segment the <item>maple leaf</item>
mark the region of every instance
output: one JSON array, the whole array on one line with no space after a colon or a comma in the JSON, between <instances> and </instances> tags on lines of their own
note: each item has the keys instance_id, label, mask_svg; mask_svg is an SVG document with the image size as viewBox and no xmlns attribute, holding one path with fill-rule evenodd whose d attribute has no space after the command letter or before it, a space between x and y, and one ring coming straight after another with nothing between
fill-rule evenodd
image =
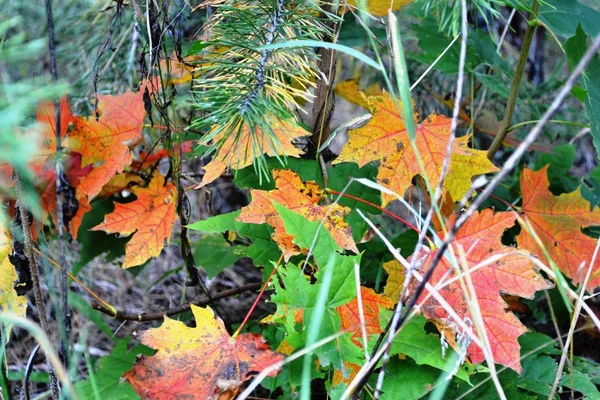
<instances>
[{"instance_id":1,"label":"maple leaf","mask_svg":"<svg viewBox=\"0 0 600 400\"><path fill-rule=\"evenodd\" d=\"M131 190L132 187L137 186L144 185L144 180L140 172L150 172L148 170L154 167L163 160L170 156L168 149L161 149L150 154L143 151L140 152L138 157L131 163L131 166L124 171L112 177L110 181L103 186L98 196L103 197L107 197L121 192L124 190ZM195 141L189 140L180 143L174 147L174 154L176 157L191 151L194 145Z\"/></svg>"},{"instance_id":2,"label":"maple leaf","mask_svg":"<svg viewBox=\"0 0 600 400\"><path fill-rule=\"evenodd\" d=\"M55 108L53 102L41 102L36 109L36 126L25 131L20 139L33 142L35 147L28 157L26 162L34 175L39 173L44 167L50 157L55 155L56 151L56 131ZM61 137L63 139L69 126L73 119L66 97L64 97L60 100L61 122ZM12 167L6 163L0 163L0 183L2 186L9 187L13 185L12 176Z\"/></svg>"},{"instance_id":3,"label":"maple leaf","mask_svg":"<svg viewBox=\"0 0 600 400\"><path fill-rule=\"evenodd\" d=\"M213 141L217 143L224 139L223 143L211 161L203 168L205 172L201 186L207 185L217 179L227 168L240 169L250 165L258 158L264 154L271 156L281 155L297 157L304 153L291 142L295 139L311 135L311 133L291 122L271 118L267 116L266 119L270 121L274 133L278 142L273 143L273 139L266 136L258 127L252 135L248 126L244 126L239 137L231 134L225 139L227 133L224 129L214 137Z\"/></svg>"},{"instance_id":4,"label":"maple leaf","mask_svg":"<svg viewBox=\"0 0 600 400\"><path fill-rule=\"evenodd\" d=\"M124 235L134 235L124 248L126 255L123 265L123 269L142 264L152 257L158 256L163 248L165 241L169 241L174 223L177 219L176 209L177 201L177 192L175 186L170 182L163 185L164 179L160 174L155 173L147 187L136 187L131 190L138 196L136 201L124 204L117 203L113 212L105 216L104 222L91 230L102 230L108 233L118 233Z\"/></svg>"},{"instance_id":5,"label":"maple leaf","mask_svg":"<svg viewBox=\"0 0 600 400\"><path fill-rule=\"evenodd\" d=\"M26 313L27 301L24 296L18 296L14 288L15 281L19 278L14 266L10 261L9 256L12 252L12 246L9 234L3 225L2 221L0 221L0 312L11 312L24 317ZM9 324L7 337L10 337L10 326Z\"/></svg>"},{"instance_id":6,"label":"maple leaf","mask_svg":"<svg viewBox=\"0 0 600 400\"><path fill-rule=\"evenodd\" d=\"M383 295L394 303L398 302L400 294L402 290L404 284L405 276L405 270L403 266L395 259L384 263L383 267L388 274L387 284L384 289Z\"/></svg>"},{"instance_id":7,"label":"maple leaf","mask_svg":"<svg viewBox=\"0 0 600 400\"><path fill-rule=\"evenodd\" d=\"M81 168L82 160L80 153L71 152L66 154L65 153L63 165L68 182L76 189L75 197L78 202L79 206L75 215L69 223L69 231L73 238L77 239L77 232L82 221L83 215L91 209L88 198L77 189L81 179L89 174L92 169L92 165ZM38 174L35 179L35 183L40 195L42 209L48 213L52 214L54 221L57 220L56 212L57 206L56 178L55 163L51 159L46 165Z\"/></svg>"},{"instance_id":8,"label":"maple leaf","mask_svg":"<svg viewBox=\"0 0 600 400\"><path fill-rule=\"evenodd\" d=\"M371 15L379 17L388 15L388 10L396 11L399 10L406 5L411 3L413 0L367 0L366 3L368 9L367 10ZM347 4L350 6L357 7L356 0L347 0Z\"/></svg>"},{"instance_id":9,"label":"maple leaf","mask_svg":"<svg viewBox=\"0 0 600 400\"><path fill-rule=\"evenodd\" d=\"M36 174L45 164L48 158L52 156L56 153L56 130L55 107L53 102L41 102L37 108L36 115L36 121L41 127L41 136L38 141L38 148L31 160L30 166ZM74 119L72 114L66 96L60 100L60 137L64 138L69 126Z\"/></svg>"},{"instance_id":10,"label":"maple leaf","mask_svg":"<svg viewBox=\"0 0 600 400\"><path fill-rule=\"evenodd\" d=\"M251 190L252 201L249 205L243 208L238 218L240 222L259 224L267 223L274 228L273 239L280 248L286 261L292 256L301 253L300 249L293 242L294 236L287 233L282 219L273 203L275 202L296 213L301 215L310 221L318 221L323 220L323 225L338 245L359 254L352 236L351 227L343 220L351 210L346 207L335 204L329 205L319 205L323 198L323 190L313 181L302 182L297 174L289 170L273 170L273 176L275 181L276 189L271 191Z\"/></svg>"},{"instance_id":11,"label":"maple leaf","mask_svg":"<svg viewBox=\"0 0 600 400\"><path fill-rule=\"evenodd\" d=\"M132 156L128 145L142 139L141 133L146 112L144 108L142 88L137 94L129 91L121 95L117 96L104 95L98 96L98 119L77 117L73 121L73 129L69 135L68 146L73 150L82 154L84 166L93 165L94 169L81 182L80 189L90 200L98 194L102 188L114 175L123 171L124 167L132 163Z\"/></svg>"},{"instance_id":12,"label":"maple leaf","mask_svg":"<svg viewBox=\"0 0 600 400\"><path fill-rule=\"evenodd\" d=\"M371 96L366 99L373 117L364 127L349 131L349 140L338 157L333 163L354 162L361 167L372 161L381 161L377 177L378 182L401 195L410 187L413 177L421 174L419 159L412 149L409 135L394 100L386 91L380 96ZM449 170L444 187L455 201L461 199L469 190L472 176L493 172L499 170L487 158L487 152L468 148L468 136L456 138L453 146ZM429 180L431 186L436 187L439 182L450 132L451 120L445 116L432 114L416 127L415 143ZM384 206L396 197L383 193L382 198Z\"/></svg>"},{"instance_id":13,"label":"maple leaf","mask_svg":"<svg viewBox=\"0 0 600 400\"><path fill-rule=\"evenodd\" d=\"M598 240L582 234L581 228L600 224L600 210L592 209L589 202L581 197L579 190L555 197L548 189L550 185L547 175L548 165L537 171L523 169L521 176L521 187L523 198L523 204L521 208L523 219L530 224L552 259L561 270L577 284L582 283L592 258ZM546 257L526 228L522 227L521 232L517 238L519 247L528 250L542 259ZM600 286L600 259L596 259L587 289L591 291ZM583 262L585 267L580 268Z\"/></svg>"},{"instance_id":14,"label":"maple leaf","mask_svg":"<svg viewBox=\"0 0 600 400\"><path fill-rule=\"evenodd\" d=\"M260 334L245 333L233 338L229 336L222 321L215 318L213 311L209 308L202 308L192 305L191 309L196 321L196 328L189 328L183 323L166 317L161 327L142 332L139 336L141 343L157 350L155 356L142 356L124 376L143 399L165 399L184 398L207 399L233 399L243 383L257 373L282 360L284 356L269 350L264 338ZM273 372L269 376L275 376L278 372Z\"/></svg>"},{"instance_id":15,"label":"maple leaf","mask_svg":"<svg viewBox=\"0 0 600 400\"><path fill-rule=\"evenodd\" d=\"M350 102L365 108L369 107L364 95L380 95L382 91L379 83L375 83L366 88L363 92L360 91L359 86L359 81L356 79L351 79L340 82L335 86L334 91L337 95Z\"/></svg>"},{"instance_id":16,"label":"maple leaf","mask_svg":"<svg viewBox=\"0 0 600 400\"><path fill-rule=\"evenodd\" d=\"M507 311L508 306L501 297L501 293L515 295L531 299L537 291L552 287L551 283L543 279L536 271L528 255L501 244L501 236L506 229L514 225L515 215L511 212L494 213L491 209L486 209L471 217L460 230L451 245L456 255L460 254L459 247L465 252L469 270L490 257L500 255L504 256L493 263L470 272L470 276L475 290L475 298L471 299L467 298L459 281L453 282L441 287L458 274L448 259L443 257L430 279L431 285L438 287L441 295L461 318L475 321L470 310L470 303L477 301L495 362L511 368L517 372L521 372L520 355L520 347L517 338L528 330L512 312ZM439 303L432 297L426 300L427 293L423 293L418 301L426 317L441 327L449 343L454 343L454 336L460 329ZM420 254L411 256L424 260L419 272L424 275L430 267L430 262L437 252L424 249ZM475 344L471 343L466 352L474 363L480 363L484 361L483 351ZM413 291L419 283L413 280L410 287ZM449 222L451 226L455 219L454 215ZM443 238L443 232L438 233Z\"/></svg>"},{"instance_id":17,"label":"maple leaf","mask_svg":"<svg viewBox=\"0 0 600 400\"><path fill-rule=\"evenodd\" d=\"M387 298L377 293L373 290L365 287L361 287L361 296L362 300L365 330L366 329L367 336L383 333L380 326L379 311L380 307L387 309L392 308L394 303ZM358 297L348 303L337 308L337 310L340 315L342 329L349 332L353 332L352 339L357 346L363 348L361 321L358 306Z\"/></svg>"}]
</instances>

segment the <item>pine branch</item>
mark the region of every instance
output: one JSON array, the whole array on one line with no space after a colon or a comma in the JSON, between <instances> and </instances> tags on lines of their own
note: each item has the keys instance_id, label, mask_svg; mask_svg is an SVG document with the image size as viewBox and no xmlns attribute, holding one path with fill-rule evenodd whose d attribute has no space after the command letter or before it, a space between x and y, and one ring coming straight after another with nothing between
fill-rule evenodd
<instances>
[{"instance_id":1,"label":"pine branch","mask_svg":"<svg viewBox=\"0 0 600 400\"><path fill-rule=\"evenodd\" d=\"M265 49L266 46L291 40L320 40L332 34L328 22L340 18L333 14L325 12L313 4L287 0L213 0L206 3L214 11L205 28L210 38L206 43L195 74L195 105L203 115L192 123L192 128L208 132L201 141L213 151L220 148L224 140L233 136L237 143L245 127L249 127L252 150L276 149L280 146L273 129L273 124L294 118L294 111L300 107L299 103L312 99L309 91L318 77L317 63L318 57L312 48L291 49ZM256 133L259 129L263 133L261 141ZM233 151L246 152L251 149L237 149ZM222 140L215 139L218 134Z\"/></svg>"}]
</instances>

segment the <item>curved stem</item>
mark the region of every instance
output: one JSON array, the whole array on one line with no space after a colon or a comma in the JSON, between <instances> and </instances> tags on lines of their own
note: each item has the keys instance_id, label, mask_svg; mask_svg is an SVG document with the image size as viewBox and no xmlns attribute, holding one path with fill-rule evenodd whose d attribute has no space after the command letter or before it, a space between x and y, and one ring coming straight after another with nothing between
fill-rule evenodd
<instances>
[{"instance_id":1,"label":"curved stem","mask_svg":"<svg viewBox=\"0 0 600 400\"><path fill-rule=\"evenodd\" d=\"M330 189L326 189L327 192L332 194L339 195L343 197L358 201L364 204L368 205L381 211L393 218L407 225L411 229L420 234L420 230L408 221L397 215L384 208L366 200L347 194L343 193Z\"/></svg>"},{"instance_id":2,"label":"curved stem","mask_svg":"<svg viewBox=\"0 0 600 400\"><path fill-rule=\"evenodd\" d=\"M242 329L245 325L258 304L271 280L277 270L277 268L283 259L283 254L282 254L273 269L267 280L264 284L261 290L244 319L238 328L232 336L234 338L240 333Z\"/></svg>"},{"instance_id":3,"label":"curved stem","mask_svg":"<svg viewBox=\"0 0 600 400\"><path fill-rule=\"evenodd\" d=\"M493 160L494 156L501 146L508 133L508 128L511 122L517 101L522 78L525 70L534 33L537 26L537 21L529 21L528 27L524 37L522 46L511 87L509 97L501 127L496 136L488 151L488 159ZM537 20L540 7L539 0L533 0L531 16L534 20Z\"/></svg>"},{"instance_id":4,"label":"curved stem","mask_svg":"<svg viewBox=\"0 0 600 400\"><path fill-rule=\"evenodd\" d=\"M589 128L591 126L588 124L580 123L568 121L560 120L550 120L549 119L548 124L556 124L573 126L585 128ZM531 121L526 121L515 124L507 128L507 133L520 128L524 126L536 124L540 121L538 120L529 120Z\"/></svg>"}]
</instances>

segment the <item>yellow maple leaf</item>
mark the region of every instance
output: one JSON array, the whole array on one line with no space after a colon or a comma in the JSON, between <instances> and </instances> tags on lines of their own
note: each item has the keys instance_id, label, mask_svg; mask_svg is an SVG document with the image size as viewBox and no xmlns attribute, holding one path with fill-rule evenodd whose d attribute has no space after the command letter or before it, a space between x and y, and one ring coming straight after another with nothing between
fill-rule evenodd
<instances>
[{"instance_id":1,"label":"yellow maple leaf","mask_svg":"<svg viewBox=\"0 0 600 400\"><path fill-rule=\"evenodd\" d=\"M258 373L283 359L283 355L271 351L264 338L257 333L243 333L235 337L230 336L223 323L210 308L203 308L192 305L191 310L197 323L192 329L181 322L166 317L162 326L139 333L139 338L142 343L157 350L155 356L142 356L124 376L142 398L160 400L165 399L234 399L244 383ZM269 376L275 376L279 371L270 372Z\"/></svg>"},{"instance_id":2,"label":"yellow maple leaf","mask_svg":"<svg viewBox=\"0 0 600 400\"><path fill-rule=\"evenodd\" d=\"M405 276L405 271L403 266L395 259L384 263L383 266L388 275L386 286L384 288L383 296L391 300L395 304L398 300L404 284Z\"/></svg>"},{"instance_id":3,"label":"yellow maple leaf","mask_svg":"<svg viewBox=\"0 0 600 400\"><path fill-rule=\"evenodd\" d=\"M340 82L335 86L334 91L337 95L350 102L365 108L369 107L364 95L378 95L382 93L382 89L378 82L374 83L369 86L361 93L359 87L359 83L357 79L351 79Z\"/></svg>"},{"instance_id":4,"label":"yellow maple leaf","mask_svg":"<svg viewBox=\"0 0 600 400\"><path fill-rule=\"evenodd\" d=\"M0 220L0 312L10 312L24 317L26 313L27 302L25 296L18 296L14 288L14 284L18 277L17 273L14 266L10 261L9 256L12 252L11 238ZM10 337L10 324L7 328L8 332L8 337Z\"/></svg>"},{"instance_id":5,"label":"yellow maple leaf","mask_svg":"<svg viewBox=\"0 0 600 400\"><path fill-rule=\"evenodd\" d=\"M381 96L371 96L366 99L373 118L363 127L349 131L349 140L334 163L355 162L361 167L372 161L380 161L377 178L378 182L401 195L409 188L414 177L422 174L419 161L423 164L430 185L434 188L439 184L450 132L451 120L445 116L433 114L417 125L417 114L414 115L416 127L415 143L418 154L412 148L409 135L395 102L388 93L384 92ZM460 200L469 191L472 176L494 172L499 169L487 159L486 152L474 149L468 147L468 137L456 138L453 145L449 171L444 187L445 192L449 192L453 199ZM384 206L396 197L383 193L382 198Z\"/></svg>"},{"instance_id":6,"label":"yellow maple leaf","mask_svg":"<svg viewBox=\"0 0 600 400\"><path fill-rule=\"evenodd\" d=\"M238 221L242 222L260 224L267 223L274 228L273 239L278 245L282 252L286 261L294 255L301 254L301 249L293 243L294 237L286 232L283 220L277 211L272 201L274 201L299 214L311 221L322 221L324 227L340 247L359 253L352 236L352 229L344 219L351 210L347 207L336 204L324 205L319 204L323 198L323 191L315 181L302 182L298 174L289 170L274 170L273 175L276 186L275 190L267 191L251 189L252 202L242 209Z\"/></svg>"}]
</instances>

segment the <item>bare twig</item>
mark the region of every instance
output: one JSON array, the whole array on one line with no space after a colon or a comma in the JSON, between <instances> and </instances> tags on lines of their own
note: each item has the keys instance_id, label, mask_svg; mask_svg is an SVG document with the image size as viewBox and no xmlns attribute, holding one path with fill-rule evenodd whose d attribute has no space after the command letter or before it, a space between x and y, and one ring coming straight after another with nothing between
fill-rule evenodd
<instances>
[{"instance_id":1,"label":"bare twig","mask_svg":"<svg viewBox=\"0 0 600 400\"><path fill-rule=\"evenodd\" d=\"M211 299L205 299L191 303L187 303L181 306L172 308L161 312L151 313L130 313L117 310L115 312L98 303L94 302L92 303L92 307L97 310L118 320L126 320L142 322L161 320L166 316L171 316L185 312L191 309L191 305L204 306L208 305L215 301L240 294L249 291L260 289L263 284L259 282L244 285L237 288L226 290L216 294L212 295Z\"/></svg>"},{"instance_id":2,"label":"bare twig","mask_svg":"<svg viewBox=\"0 0 600 400\"><path fill-rule=\"evenodd\" d=\"M38 310L38 316L43 332L47 335L49 332L46 318L45 305L41 290L37 261L34 255L33 245L31 235L29 229L29 217L24 205L24 196L22 184L19 172L15 170L14 174L15 186L18 202L18 210L20 217L23 234L25 252L28 259L34 294L35 303ZM57 378L53 367L49 359L47 359L47 365L53 399L58 400L60 395Z\"/></svg>"},{"instance_id":3,"label":"bare twig","mask_svg":"<svg viewBox=\"0 0 600 400\"><path fill-rule=\"evenodd\" d=\"M60 103L57 99L55 102L55 141L56 145L55 156L56 190L57 204L56 202L57 218L56 224L58 232L59 258L60 263L63 267L60 273L60 305L59 307L62 312L63 331L61 333L61 344L59 353L64 364L68 367L69 355L69 342L71 327L70 315L68 305L68 297L67 262L65 251L64 236L68 228L65 221L64 214L64 200L65 186L69 186L69 182L64 174L61 155L62 145L61 130L67 127L61 127L61 114ZM56 44L55 39L52 6L51 0L45 0L49 42L50 68L53 82L56 83L58 79L56 56Z\"/></svg>"}]
</instances>

